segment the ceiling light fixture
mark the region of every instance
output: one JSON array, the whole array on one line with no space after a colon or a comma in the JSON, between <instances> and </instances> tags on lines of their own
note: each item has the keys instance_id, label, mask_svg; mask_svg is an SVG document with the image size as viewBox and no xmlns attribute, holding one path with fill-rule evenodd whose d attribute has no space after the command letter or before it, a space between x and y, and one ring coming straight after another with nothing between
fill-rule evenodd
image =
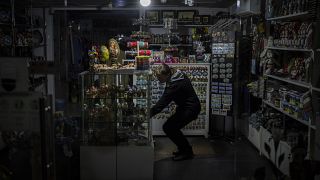
<instances>
[{"instance_id":1,"label":"ceiling light fixture","mask_svg":"<svg viewBox=\"0 0 320 180\"><path fill-rule=\"evenodd\" d=\"M185 0L185 5L192 6L194 5L194 0Z\"/></svg>"},{"instance_id":2,"label":"ceiling light fixture","mask_svg":"<svg viewBox=\"0 0 320 180\"><path fill-rule=\"evenodd\" d=\"M140 0L140 4L145 7L150 5L151 4L151 0Z\"/></svg>"}]
</instances>

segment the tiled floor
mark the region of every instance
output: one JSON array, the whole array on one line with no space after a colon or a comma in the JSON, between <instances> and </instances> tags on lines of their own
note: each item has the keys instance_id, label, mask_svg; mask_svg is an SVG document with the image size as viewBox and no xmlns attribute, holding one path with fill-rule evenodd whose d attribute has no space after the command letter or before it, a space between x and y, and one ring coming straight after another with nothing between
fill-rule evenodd
<instances>
[{"instance_id":1,"label":"tiled floor","mask_svg":"<svg viewBox=\"0 0 320 180\"><path fill-rule=\"evenodd\" d=\"M154 180L248 180L255 179L253 174L262 171L261 175L265 174L265 178L255 178L257 179L274 180L276 179L272 164L263 157L259 155L257 150L246 140L239 140L235 143L231 144L222 140L211 140L200 137L192 137L188 139L193 146L194 151L196 155L194 159L178 162L171 161L171 154L175 147L169 139L165 137L157 137L155 140L155 153L154 176Z\"/></svg>"},{"instance_id":2,"label":"tiled floor","mask_svg":"<svg viewBox=\"0 0 320 180\"><path fill-rule=\"evenodd\" d=\"M155 161L156 161L164 159L169 158L172 156L172 152L177 150L176 149L175 145L167 138L165 137L156 137L155 140ZM189 138L190 144L192 145L194 153L197 157L204 156L210 156L215 154L214 148L213 147L208 139L198 137L196 138Z\"/></svg>"}]
</instances>

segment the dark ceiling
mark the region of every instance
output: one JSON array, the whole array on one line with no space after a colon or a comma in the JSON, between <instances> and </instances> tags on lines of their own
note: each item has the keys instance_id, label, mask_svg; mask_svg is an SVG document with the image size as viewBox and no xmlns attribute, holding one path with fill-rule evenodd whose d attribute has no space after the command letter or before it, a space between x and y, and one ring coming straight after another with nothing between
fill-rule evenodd
<instances>
[{"instance_id":1,"label":"dark ceiling","mask_svg":"<svg viewBox=\"0 0 320 180\"><path fill-rule=\"evenodd\" d=\"M139 2L139 0L32 0L33 7L34 6L56 7L61 7L65 6L65 2L69 7L72 6L81 6L104 7L108 5L111 1L113 7L140 7ZM235 3L236 0L194 0L194 6L197 7L203 7L222 8L226 8L230 6ZM184 4L185 0L166 0L166 3L161 3L161 0L151 0L152 2L151 6L157 7L162 6L167 6L188 7ZM26 0L24 1L28 1L30 0Z\"/></svg>"}]
</instances>

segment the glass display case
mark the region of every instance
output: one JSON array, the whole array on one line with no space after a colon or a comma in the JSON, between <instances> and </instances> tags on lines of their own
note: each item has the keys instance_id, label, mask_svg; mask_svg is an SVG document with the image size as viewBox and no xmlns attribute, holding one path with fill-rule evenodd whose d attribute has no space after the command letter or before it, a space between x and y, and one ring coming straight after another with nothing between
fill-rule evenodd
<instances>
[{"instance_id":1,"label":"glass display case","mask_svg":"<svg viewBox=\"0 0 320 180\"><path fill-rule=\"evenodd\" d=\"M80 175L82 180L95 178L96 179L121 179L153 179L153 148L149 117L150 111L150 76L149 71L139 71L131 69L111 70L112 69L101 72L84 72L79 75L82 82L82 144L80 148ZM144 174L140 172L141 168L145 170Z\"/></svg>"},{"instance_id":2,"label":"glass display case","mask_svg":"<svg viewBox=\"0 0 320 180\"><path fill-rule=\"evenodd\" d=\"M110 145L145 145L149 144L151 140L149 120L150 94L150 76L148 71L122 70L110 70L103 72L95 73L87 72L81 73L82 89L82 114L83 122L82 135L83 145L107 146Z\"/></svg>"}]
</instances>

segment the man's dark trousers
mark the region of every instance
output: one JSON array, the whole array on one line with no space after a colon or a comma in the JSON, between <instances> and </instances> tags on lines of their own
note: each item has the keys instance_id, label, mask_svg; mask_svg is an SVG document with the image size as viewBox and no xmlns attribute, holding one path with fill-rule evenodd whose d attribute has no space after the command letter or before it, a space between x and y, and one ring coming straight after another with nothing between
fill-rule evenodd
<instances>
[{"instance_id":1,"label":"man's dark trousers","mask_svg":"<svg viewBox=\"0 0 320 180\"><path fill-rule=\"evenodd\" d=\"M199 110L190 109L186 110L180 109L181 110L177 110L175 114L174 114L170 117L168 119L164 124L163 126L163 130L170 139L175 143L178 148L178 151L187 153L192 152L192 148L189 143L188 141L181 131L181 129L192 121L196 119L199 113Z\"/></svg>"}]
</instances>

